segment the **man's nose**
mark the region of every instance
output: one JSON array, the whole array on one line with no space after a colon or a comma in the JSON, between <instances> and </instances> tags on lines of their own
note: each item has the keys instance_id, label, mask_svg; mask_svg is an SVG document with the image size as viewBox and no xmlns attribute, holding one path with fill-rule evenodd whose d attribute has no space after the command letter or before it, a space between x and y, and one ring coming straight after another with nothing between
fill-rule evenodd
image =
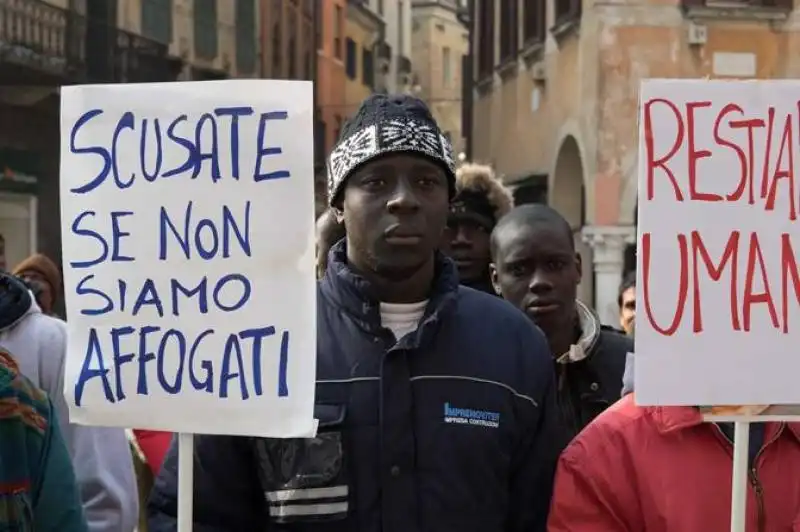
<instances>
[{"instance_id":1,"label":"man's nose","mask_svg":"<svg viewBox=\"0 0 800 532\"><path fill-rule=\"evenodd\" d=\"M387 206L390 212L403 211L412 211L417 210L420 206L419 200L413 188L406 179L399 179L391 197L387 204Z\"/></svg>"},{"instance_id":2,"label":"man's nose","mask_svg":"<svg viewBox=\"0 0 800 532\"><path fill-rule=\"evenodd\" d=\"M553 285L548 275L544 272L542 268L536 268L529 282L529 288L530 292L539 294L551 291L553 289Z\"/></svg>"},{"instance_id":3,"label":"man's nose","mask_svg":"<svg viewBox=\"0 0 800 532\"><path fill-rule=\"evenodd\" d=\"M464 227L459 225L455 229L452 240L453 244L458 244L462 245L472 243Z\"/></svg>"}]
</instances>

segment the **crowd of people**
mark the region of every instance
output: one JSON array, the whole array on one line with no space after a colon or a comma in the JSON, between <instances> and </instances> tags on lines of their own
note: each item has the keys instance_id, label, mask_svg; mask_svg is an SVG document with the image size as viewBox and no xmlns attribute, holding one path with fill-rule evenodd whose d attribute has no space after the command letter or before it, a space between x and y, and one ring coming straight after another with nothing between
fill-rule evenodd
<instances>
[{"instance_id":1,"label":"crowd of people","mask_svg":"<svg viewBox=\"0 0 800 532\"><path fill-rule=\"evenodd\" d=\"M280 531L295 532L539 532L723 531L729 529L733 432L727 423L705 423L696 407L637 407L633 382L636 276L623 278L619 292L619 324L601 324L596 312L577 297L583 267L570 225L558 211L541 204L517 205L489 165L455 164L450 146L427 107L412 96L372 95L345 126L329 158L329 206L317 221L318 280L316 417L320 428L314 438L277 440L245 437L195 435L193 528L197 532ZM170 433L77 426L70 423L62 390L67 328L52 312L61 287L57 266L37 255L0 279L0 391L3 402L0 445L0 529L49 531L177 531L178 477L177 444ZM747 532L800 531L800 469L800 425L776 422L752 425Z\"/></svg>"}]
</instances>

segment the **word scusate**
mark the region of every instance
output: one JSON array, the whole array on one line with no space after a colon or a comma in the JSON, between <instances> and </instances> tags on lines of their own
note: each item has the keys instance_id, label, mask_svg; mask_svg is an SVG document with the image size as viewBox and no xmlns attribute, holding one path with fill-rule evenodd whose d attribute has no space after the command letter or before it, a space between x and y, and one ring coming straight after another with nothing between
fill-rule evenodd
<instances>
[{"instance_id":1,"label":"word scusate","mask_svg":"<svg viewBox=\"0 0 800 532\"><path fill-rule=\"evenodd\" d=\"M203 114L194 122L185 114L170 118L158 117L140 118L130 111L125 112L117 119L108 146L79 140L81 131L88 126L96 126L93 121L104 116L106 111L98 108L86 111L74 122L69 135L69 149L72 154L99 157L103 165L98 174L86 182L70 189L73 194L84 194L94 191L111 177L114 185L119 189L129 189L139 177L149 182L186 174L195 180L200 174L206 161L210 166L211 181L217 183L224 176L218 160L222 149L229 154L231 162L230 177L238 181L242 173L240 157L241 132L240 125L256 113L252 107L219 107ZM268 157L282 155L282 147L275 145L266 145L270 122L288 120L287 111L271 111L258 114L257 132L254 139L246 139L255 145L255 162L250 174L254 182L290 178L290 171L284 168L264 169ZM185 152L185 161L174 168L164 168L164 153L175 148ZM139 156L135 168L120 169L119 153L137 152ZM227 143L221 146L220 135L227 130L220 124L224 120L228 122Z\"/></svg>"}]
</instances>

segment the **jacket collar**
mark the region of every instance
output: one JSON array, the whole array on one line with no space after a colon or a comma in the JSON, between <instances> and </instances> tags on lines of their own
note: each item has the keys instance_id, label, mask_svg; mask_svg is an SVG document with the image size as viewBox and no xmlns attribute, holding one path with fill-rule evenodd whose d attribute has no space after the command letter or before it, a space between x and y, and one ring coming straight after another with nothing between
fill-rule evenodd
<instances>
[{"instance_id":1,"label":"jacket collar","mask_svg":"<svg viewBox=\"0 0 800 532\"><path fill-rule=\"evenodd\" d=\"M704 423L703 416L697 408L688 406L662 406L658 407L650 407L652 412L652 416L659 431L663 434L679 431L697 426ZM800 444L800 423L786 423L787 433L793 436ZM773 423L771 424L777 427L777 424Z\"/></svg>"},{"instance_id":2,"label":"jacket collar","mask_svg":"<svg viewBox=\"0 0 800 532\"><path fill-rule=\"evenodd\" d=\"M590 357L594 348L600 333L601 327L599 319L595 313L590 308L580 301L576 300L577 325L578 325L580 332L578 340L572 345L568 351L557 358L556 361L559 364L566 364L580 361Z\"/></svg>"},{"instance_id":3,"label":"jacket collar","mask_svg":"<svg viewBox=\"0 0 800 532\"><path fill-rule=\"evenodd\" d=\"M324 277L320 282L321 291L338 306L339 306L367 330L378 330L381 326L379 302L369 282L350 268L347 262L346 240L344 239L333 246L329 252L327 269ZM458 273L455 264L439 252L436 252L435 263L435 273L424 320L439 314L443 309L454 301L459 287Z\"/></svg>"}]
</instances>

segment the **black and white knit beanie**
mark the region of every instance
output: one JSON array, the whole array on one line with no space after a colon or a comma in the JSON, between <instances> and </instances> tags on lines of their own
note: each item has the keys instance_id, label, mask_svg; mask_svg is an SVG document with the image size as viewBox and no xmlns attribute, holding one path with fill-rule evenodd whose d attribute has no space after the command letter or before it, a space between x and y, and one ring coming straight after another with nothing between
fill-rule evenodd
<instances>
[{"instance_id":1,"label":"black and white knit beanie","mask_svg":"<svg viewBox=\"0 0 800 532\"><path fill-rule=\"evenodd\" d=\"M447 173L451 199L455 191L455 165L451 143L442 133L426 104L418 98L407 95L396 95L374 94L365 99L356 113L343 127L337 144L329 156L327 167L329 202L331 206L336 206L347 179L359 166L382 155L390 153L415 153L429 158L442 166Z\"/></svg>"}]
</instances>

